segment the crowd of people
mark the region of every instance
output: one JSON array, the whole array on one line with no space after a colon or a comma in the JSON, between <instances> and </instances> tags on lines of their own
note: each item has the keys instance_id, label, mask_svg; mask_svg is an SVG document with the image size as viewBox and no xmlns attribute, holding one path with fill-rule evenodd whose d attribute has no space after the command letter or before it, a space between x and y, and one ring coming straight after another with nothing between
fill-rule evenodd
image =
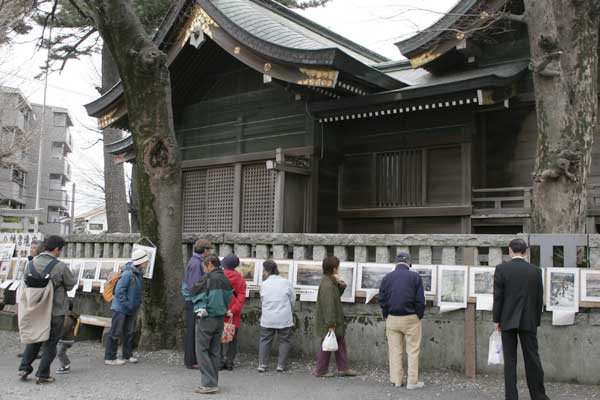
<instances>
[{"instance_id":1,"label":"crowd of people","mask_svg":"<svg viewBox=\"0 0 600 400\"><path fill-rule=\"evenodd\" d=\"M238 349L242 312L246 298L246 282L237 270L241 260L233 253L221 259L210 252L214 247L208 240L196 240L193 254L186 266L181 288L184 301L186 326L184 356L185 367L200 370L200 385L194 388L195 393L210 394L219 392L219 370L233 370ZM19 311L19 322L22 341L27 344L19 368L19 377L25 381L33 371L32 364L43 346L42 356L36 375L38 383L51 383L50 366L60 344L58 373L69 373L70 361L66 353L77 333L77 319L65 294L78 282L67 266L59 259L65 241L57 236L50 236L43 242L43 251L28 263ZM542 368L538 353L536 332L542 311L542 281L540 270L526 261L527 244L517 238L508 245L512 261L497 266L494 281L494 321L502 336L505 365L506 399L518 400L516 388L516 346L519 339L523 349L528 386L533 400L546 400ZM411 390L423 388L426 384L418 378L425 300L423 284L419 274L411 270L411 255L402 251L396 258L396 268L384 277L380 285L379 304L385 321L389 355L389 374L391 384ZM294 325L295 291L290 281L280 276L276 262L269 259L264 262L260 292L262 307L257 372L269 371L272 341L277 337L279 344L276 372L287 371ZM320 346L316 358L315 376L322 378L333 377L329 364L332 352L336 358L337 376L357 376L356 372L350 368L346 339L346 321L341 299L347 284L339 278L340 259L328 255L322 262L323 275L319 286L314 318L315 334L321 342L334 335L337 343L334 350ZM106 345L104 364L113 366L139 362L133 354L133 339L137 313L142 303L143 273L149 262L149 255L144 250L135 250L116 283L111 306L112 322ZM47 319L37 320L35 314L24 308L47 295L51 295L51 311ZM404 379L403 356L405 349L408 356L407 380ZM119 339L122 344L121 358L117 357Z\"/></svg>"}]
</instances>

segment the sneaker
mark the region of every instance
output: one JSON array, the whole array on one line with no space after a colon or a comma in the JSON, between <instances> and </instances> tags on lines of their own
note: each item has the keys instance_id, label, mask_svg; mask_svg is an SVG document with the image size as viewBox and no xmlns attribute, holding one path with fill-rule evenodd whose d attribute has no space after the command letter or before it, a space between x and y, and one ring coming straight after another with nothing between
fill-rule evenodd
<instances>
[{"instance_id":1,"label":"sneaker","mask_svg":"<svg viewBox=\"0 0 600 400\"><path fill-rule=\"evenodd\" d=\"M114 360L105 360L104 363L106 365L114 366L118 366L122 365L126 363L127 362L121 359L116 359Z\"/></svg>"},{"instance_id":2,"label":"sneaker","mask_svg":"<svg viewBox=\"0 0 600 400\"><path fill-rule=\"evenodd\" d=\"M315 376L319 378L330 378L334 377L334 374L330 372L326 372L328 373L320 374L315 373Z\"/></svg>"},{"instance_id":3,"label":"sneaker","mask_svg":"<svg viewBox=\"0 0 600 400\"><path fill-rule=\"evenodd\" d=\"M415 384L407 384L406 387L409 390L414 390L423 388L425 386L424 382L418 382Z\"/></svg>"},{"instance_id":4,"label":"sneaker","mask_svg":"<svg viewBox=\"0 0 600 400\"><path fill-rule=\"evenodd\" d=\"M36 384L42 384L53 383L55 382L55 378L53 377L41 378L43 377L38 377L36 380Z\"/></svg>"},{"instance_id":5,"label":"sneaker","mask_svg":"<svg viewBox=\"0 0 600 400\"><path fill-rule=\"evenodd\" d=\"M358 375L354 370L350 369L347 370L338 372L338 375L342 377L354 377Z\"/></svg>"},{"instance_id":6,"label":"sneaker","mask_svg":"<svg viewBox=\"0 0 600 400\"><path fill-rule=\"evenodd\" d=\"M18 376L21 381L26 381L28 380L28 376L34 371L30 370L32 371L28 371L22 370L24 371L19 371Z\"/></svg>"},{"instance_id":7,"label":"sneaker","mask_svg":"<svg viewBox=\"0 0 600 400\"><path fill-rule=\"evenodd\" d=\"M268 367L264 365L260 365L257 369L258 372L263 373L267 371L268 369Z\"/></svg>"},{"instance_id":8,"label":"sneaker","mask_svg":"<svg viewBox=\"0 0 600 400\"><path fill-rule=\"evenodd\" d=\"M197 387L192 390L196 393L203 394L214 394L219 392L219 388L217 387Z\"/></svg>"},{"instance_id":9,"label":"sneaker","mask_svg":"<svg viewBox=\"0 0 600 400\"><path fill-rule=\"evenodd\" d=\"M68 366L63 366L59 368L56 370L56 374L65 374L70 373L70 365L66 365Z\"/></svg>"},{"instance_id":10,"label":"sneaker","mask_svg":"<svg viewBox=\"0 0 600 400\"><path fill-rule=\"evenodd\" d=\"M134 357L130 357L128 358L123 360L130 363L134 363L134 364L139 362L140 361L136 358Z\"/></svg>"},{"instance_id":11,"label":"sneaker","mask_svg":"<svg viewBox=\"0 0 600 400\"><path fill-rule=\"evenodd\" d=\"M277 366L276 371L276 372L283 373L285 370L286 369L282 366Z\"/></svg>"}]
</instances>

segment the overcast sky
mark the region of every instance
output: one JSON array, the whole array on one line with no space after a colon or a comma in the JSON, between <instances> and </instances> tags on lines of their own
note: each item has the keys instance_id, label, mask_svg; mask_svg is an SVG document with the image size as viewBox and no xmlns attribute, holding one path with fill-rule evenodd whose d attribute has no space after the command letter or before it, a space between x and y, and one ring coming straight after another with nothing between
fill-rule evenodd
<instances>
[{"instance_id":1,"label":"overcast sky","mask_svg":"<svg viewBox=\"0 0 600 400\"><path fill-rule=\"evenodd\" d=\"M330 29L358 43L391 59L400 59L401 55L393 44L410 36L428 27L456 4L457 0L333 0L327 7L299 11L305 16ZM76 207L76 214L103 204L96 193L85 188L84 180L82 174L92 175L93 163L102 168L102 144L97 142L99 135L89 128L96 128L96 121L86 115L83 105L98 97L97 87L100 81L100 57L98 55L69 62L62 73L54 73L50 75L47 99L48 104L69 108L75 126L71 128L74 142L74 153L70 156L73 167L74 180L77 184ZM43 82L34 78L38 74L45 60L45 51L36 51L35 40L40 34L40 29L28 36L17 38L11 48L0 48L0 85L19 87L31 102L39 103L43 102Z\"/></svg>"}]
</instances>

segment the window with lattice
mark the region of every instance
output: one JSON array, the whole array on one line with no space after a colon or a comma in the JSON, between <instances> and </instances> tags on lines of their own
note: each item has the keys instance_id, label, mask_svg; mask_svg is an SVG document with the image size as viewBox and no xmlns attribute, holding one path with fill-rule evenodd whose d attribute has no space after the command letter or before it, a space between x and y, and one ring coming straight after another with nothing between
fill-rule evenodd
<instances>
[{"instance_id":1,"label":"window with lattice","mask_svg":"<svg viewBox=\"0 0 600 400\"><path fill-rule=\"evenodd\" d=\"M242 232L273 232L274 228L275 177L275 173L266 169L265 163L242 166L242 201L241 228Z\"/></svg>"},{"instance_id":2,"label":"window with lattice","mask_svg":"<svg viewBox=\"0 0 600 400\"><path fill-rule=\"evenodd\" d=\"M213 168L184 172L183 177L183 232L228 232L232 230L233 216L234 176L234 169L231 165L225 167Z\"/></svg>"}]
</instances>

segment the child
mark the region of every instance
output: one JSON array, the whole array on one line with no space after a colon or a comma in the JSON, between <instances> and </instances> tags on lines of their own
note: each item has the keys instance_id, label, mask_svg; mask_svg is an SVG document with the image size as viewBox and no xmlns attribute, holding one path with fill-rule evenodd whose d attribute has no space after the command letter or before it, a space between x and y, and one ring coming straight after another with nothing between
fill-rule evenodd
<instances>
[{"instance_id":1,"label":"child","mask_svg":"<svg viewBox=\"0 0 600 400\"><path fill-rule=\"evenodd\" d=\"M79 316L73 312L73 302L69 300L69 309L66 314L64 324L62 337L58 346L58 356L61 366L56 371L57 374L65 374L70 372L70 360L67 354L68 349L72 347L75 341L75 337L77 336L79 325Z\"/></svg>"}]
</instances>

